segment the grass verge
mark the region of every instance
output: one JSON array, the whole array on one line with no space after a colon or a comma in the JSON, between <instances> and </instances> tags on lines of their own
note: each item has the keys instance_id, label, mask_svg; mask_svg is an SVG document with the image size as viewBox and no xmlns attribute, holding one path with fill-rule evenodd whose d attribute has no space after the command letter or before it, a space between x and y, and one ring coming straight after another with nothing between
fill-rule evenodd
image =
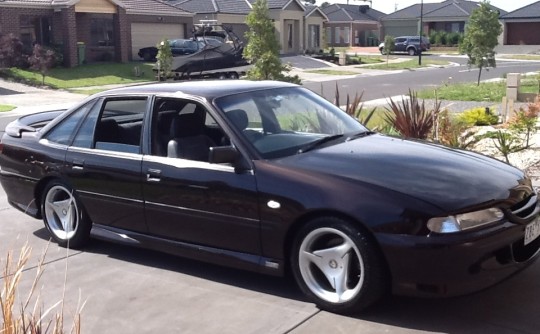
<instances>
[{"instance_id":1,"label":"grass verge","mask_svg":"<svg viewBox=\"0 0 540 334\"><path fill-rule=\"evenodd\" d=\"M99 86L115 84L122 84L151 81L155 80L154 75L152 70L153 64L149 63L133 62L129 63L105 63L84 65L72 68L54 68L49 71L45 78L45 85L57 89L69 89L81 87ZM38 85L42 85L42 78L40 73L27 70L13 68L9 70L8 75L18 80L24 81L31 84ZM140 76L135 76L135 67L139 67L141 74Z\"/></svg>"},{"instance_id":2,"label":"grass verge","mask_svg":"<svg viewBox=\"0 0 540 334\"><path fill-rule=\"evenodd\" d=\"M418 59L412 59L403 62L378 64L377 65L363 66L362 68L372 69L387 70L396 70L413 69L425 67L438 66L446 66L450 64L450 62L442 60L438 60L424 59L422 61L422 65L418 65Z\"/></svg>"},{"instance_id":3,"label":"grass verge","mask_svg":"<svg viewBox=\"0 0 540 334\"><path fill-rule=\"evenodd\" d=\"M540 55L502 55L504 56L500 56L500 58L507 59L526 60L540 60Z\"/></svg>"},{"instance_id":4,"label":"grass verge","mask_svg":"<svg viewBox=\"0 0 540 334\"><path fill-rule=\"evenodd\" d=\"M436 97L445 100L470 101L481 101L500 102L506 94L506 81L502 80L499 82L483 82L478 86L474 83L445 84L434 89L427 89L418 92L418 97L424 99L432 99ZM520 92L523 93L537 93L539 89L538 80L530 79L522 80Z\"/></svg>"},{"instance_id":5,"label":"grass verge","mask_svg":"<svg viewBox=\"0 0 540 334\"><path fill-rule=\"evenodd\" d=\"M9 105L1 105L0 103L0 112L5 112L10 111L16 108L15 106Z\"/></svg>"}]
</instances>

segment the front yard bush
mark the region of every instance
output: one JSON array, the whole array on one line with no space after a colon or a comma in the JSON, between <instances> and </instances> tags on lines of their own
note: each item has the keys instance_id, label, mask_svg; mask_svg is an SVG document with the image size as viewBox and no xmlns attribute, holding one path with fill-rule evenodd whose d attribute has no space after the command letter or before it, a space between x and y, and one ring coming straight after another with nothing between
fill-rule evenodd
<instances>
[{"instance_id":1,"label":"front yard bush","mask_svg":"<svg viewBox=\"0 0 540 334\"><path fill-rule=\"evenodd\" d=\"M458 116L459 120L469 125L474 126L494 125L498 123L498 116L494 115L492 111L487 111L486 108L478 107L480 108L476 108L464 111L463 113Z\"/></svg>"}]
</instances>

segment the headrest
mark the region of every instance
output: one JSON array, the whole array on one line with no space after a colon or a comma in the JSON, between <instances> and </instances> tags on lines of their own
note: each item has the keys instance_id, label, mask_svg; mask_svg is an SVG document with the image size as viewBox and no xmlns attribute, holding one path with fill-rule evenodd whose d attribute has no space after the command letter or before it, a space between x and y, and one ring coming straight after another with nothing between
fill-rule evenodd
<instances>
[{"instance_id":1,"label":"headrest","mask_svg":"<svg viewBox=\"0 0 540 334\"><path fill-rule=\"evenodd\" d=\"M246 111L245 111L241 109L235 109L227 112L226 111L226 115L236 128L241 131L246 129L248 126L248 117Z\"/></svg>"}]
</instances>

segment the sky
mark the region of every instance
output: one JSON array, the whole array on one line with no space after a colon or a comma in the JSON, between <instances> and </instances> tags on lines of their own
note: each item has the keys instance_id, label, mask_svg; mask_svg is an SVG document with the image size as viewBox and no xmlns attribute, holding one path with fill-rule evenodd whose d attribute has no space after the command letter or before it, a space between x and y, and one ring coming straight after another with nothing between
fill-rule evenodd
<instances>
[{"instance_id":1,"label":"sky","mask_svg":"<svg viewBox=\"0 0 540 334\"><path fill-rule=\"evenodd\" d=\"M372 0L372 4L373 8L388 14L394 12L396 5L398 10L402 9L414 4L422 2L419 0ZM495 6L509 12L533 3L539 0L491 0L490 3ZM348 0L317 0L317 4L319 5L325 1L331 3L342 3L346 4ZM350 0L348 4L369 4L369 1L363 2L360 0ZM444 0L424 0L424 3L439 3Z\"/></svg>"}]
</instances>

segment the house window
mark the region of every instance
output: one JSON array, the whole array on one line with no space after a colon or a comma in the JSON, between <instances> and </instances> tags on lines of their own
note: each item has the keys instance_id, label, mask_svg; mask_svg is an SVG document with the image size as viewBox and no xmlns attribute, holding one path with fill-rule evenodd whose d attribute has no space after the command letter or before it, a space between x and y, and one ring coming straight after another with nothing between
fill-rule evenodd
<instances>
[{"instance_id":1,"label":"house window","mask_svg":"<svg viewBox=\"0 0 540 334\"><path fill-rule=\"evenodd\" d=\"M309 38L308 43L308 47L311 48L319 48L320 46L320 26L318 25L309 25L308 28Z\"/></svg>"},{"instance_id":2,"label":"house window","mask_svg":"<svg viewBox=\"0 0 540 334\"><path fill-rule=\"evenodd\" d=\"M334 31L335 35L334 43L336 44L340 44L341 42L341 29L339 27L335 27Z\"/></svg>"},{"instance_id":3,"label":"house window","mask_svg":"<svg viewBox=\"0 0 540 334\"><path fill-rule=\"evenodd\" d=\"M91 28L90 26L91 33L91 45L96 46L114 46L113 22L113 18L91 18Z\"/></svg>"},{"instance_id":4,"label":"house window","mask_svg":"<svg viewBox=\"0 0 540 334\"><path fill-rule=\"evenodd\" d=\"M326 43L328 44L332 44L332 28L330 27L326 27L325 31Z\"/></svg>"},{"instance_id":5,"label":"house window","mask_svg":"<svg viewBox=\"0 0 540 334\"><path fill-rule=\"evenodd\" d=\"M350 44L350 28L348 27L344 27L343 29L344 33L343 31L344 43L346 44Z\"/></svg>"},{"instance_id":6,"label":"house window","mask_svg":"<svg viewBox=\"0 0 540 334\"><path fill-rule=\"evenodd\" d=\"M32 47L34 43L47 46L51 44L51 28L49 22L49 18L45 16L37 16L21 15L19 20L20 24L20 39L24 46L28 48Z\"/></svg>"}]
</instances>

